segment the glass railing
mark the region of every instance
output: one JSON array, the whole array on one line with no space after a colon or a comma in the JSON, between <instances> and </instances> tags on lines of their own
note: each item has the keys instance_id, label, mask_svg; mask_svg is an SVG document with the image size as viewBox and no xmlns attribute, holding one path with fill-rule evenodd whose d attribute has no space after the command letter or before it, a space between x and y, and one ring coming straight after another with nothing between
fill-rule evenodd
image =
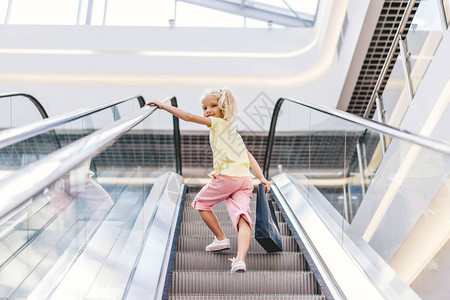
<instances>
[{"instance_id":1,"label":"glass railing","mask_svg":"<svg viewBox=\"0 0 450 300\"><path fill-rule=\"evenodd\" d=\"M279 113L282 117L277 120L273 138L273 145L270 155L270 167L267 172L269 177L282 172L293 174L301 174L307 177L307 185L312 185L320 191L350 224L355 215L367 191L371 189L381 163L386 164L380 149L380 131L368 127L350 120L346 120L311 108L300 104L294 101L283 101ZM392 154L398 165L409 151ZM411 142L390 137L395 144L402 143L402 149L408 148L403 145ZM447 162L441 158L447 156L436 150L435 158L439 157L438 161ZM398 182L398 178L391 174L385 178ZM428 168L436 168L432 159ZM433 150L424 149L423 152L433 152ZM399 130L406 135L410 134ZM442 173L446 170L441 168ZM419 159L414 163L419 163Z\"/></svg>"},{"instance_id":2,"label":"glass railing","mask_svg":"<svg viewBox=\"0 0 450 300\"><path fill-rule=\"evenodd\" d=\"M441 12L437 1L421 1L412 20L410 29L404 38L406 47L404 53L399 49L400 45L396 45L396 49L399 54L391 74L382 95L382 99L384 103L384 109L386 112L386 123L396 127L400 125L411 101L409 88L414 96L431 62L443 36L443 30L442 23L440 19ZM408 69L402 67L405 54L407 59ZM410 87L408 81L410 81Z\"/></svg>"},{"instance_id":3,"label":"glass railing","mask_svg":"<svg viewBox=\"0 0 450 300\"><path fill-rule=\"evenodd\" d=\"M335 231L336 237L345 245L344 233L362 238L393 268L398 275L420 295L427 293L436 297L449 292L445 285L430 284L431 278L448 278L448 272L442 259L447 259L449 251L448 224L450 208L450 144L414 134L335 110L328 109L295 100L284 99L279 109L282 116L277 122L272 139L273 145L268 172L270 177L282 172L286 173L299 186L299 190L311 201L313 207L323 207L322 199L329 202L339 214L333 217L340 230ZM439 117L432 117L425 122L421 134L445 130ZM389 137L390 145L384 156L380 149L379 133Z\"/></svg>"},{"instance_id":4,"label":"glass railing","mask_svg":"<svg viewBox=\"0 0 450 300\"><path fill-rule=\"evenodd\" d=\"M59 118L59 117L52 118L25 125L27 127L19 127L7 130L0 133L0 144L4 139L13 141L16 139L21 140L13 144L7 143L7 146L0 149L0 178L4 177L28 164L41 158L68 144L101 128L140 108L143 101L138 101L138 97L132 97L122 101L120 100L115 104L109 107L101 109L93 113L89 113L83 116L74 118L70 118L66 121L59 122L56 126L51 125L47 127L40 125ZM37 127L45 129L40 129L38 134L22 140L19 138L24 135L26 136ZM95 169L95 162L93 165Z\"/></svg>"},{"instance_id":5,"label":"glass railing","mask_svg":"<svg viewBox=\"0 0 450 300\"><path fill-rule=\"evenodd\" d=\"M132 111L132 107L118 107L117 111L121 113L122 119L105 127L107 121L114 121L110 111L94 116L87 120L81 120L67 129L61 143L76 141L0 181L0 193L13 186L4 186L5 180L25 191L33 189L40 190L28 200L24 201L3 219L0 226L0 292L1 298L28 298L43 299L51 297L58 299L71 297L82 298L120 298L126 289L137 259L141 254L143 244L147 239L157 200L162 190L156 191L157 196L149 197L153 186L165 172L176 171L176 161L171 114L156 112L142 122L142 116L147 117L152 108L147 107L129 114L124 110ZM86 153L94 153L50 183L40 186L44 178L64 169L69 161L82 159ZM21 182L12 182L20 174L29 180ZM0 195L2 214L6 204L4 195ZM93 129L105 128L79 140ZM98 146L109 148L96 155ZM113 126L120 121L120 131ZM133 127L130 131L122 131L124 127ZM138 124L133 126L136 118L141 118ZM159 224L154 230L162 230ZM55 130L59 135L63 131Z\"/></svg>"},{"instance_id":6,"label":"glass railing","mask_svg":"<svg viewBox=\"0 0 450 300\"><path fill-rule=\"evenodd\" d=\"M412 19L408 17L404 16L397 32L390 50L390 55L382 69L375 88L372 94L370 102L364 116L368 118L371 114L373 104L376 103L377 107L377 112L373 114L373 119L395 127L399 127L420 84L440 44L444 33L448 30L449 18L449 4L448 0L439 0L435 1L420 1ZM411 1L408 5L408 12L412 10L415 2ZM411 22L408 32L403 32L406 24ZM396 59L391 70L390 66L391 59ZM385 77L389 72L389 79L385 83Z\"/></svg>"},{"instance_id":7,"label":"glass railing","mask_svg":"<svg viewBox=\"0 0 450 300\"><path fill-rule=\"evenodd\" d=\"M48 114L40 102L36 98L31 95L23 93L7 93L3 94L0 94L0 131L9 128L20 126L31 122L40 120L44 118L48 118Z\"/></svg>"}]
</instances>

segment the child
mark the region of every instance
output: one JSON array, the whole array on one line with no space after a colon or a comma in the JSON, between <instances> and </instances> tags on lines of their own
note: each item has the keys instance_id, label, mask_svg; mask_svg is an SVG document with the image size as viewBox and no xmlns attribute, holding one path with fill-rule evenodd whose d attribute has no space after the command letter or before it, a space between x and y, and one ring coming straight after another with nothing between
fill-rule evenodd
<instances>
[{"instance_id":1,"label":"child","mask_svg":"<svg viewBox=\"0 0 450 300\"><path fill-rule=\"evenodd\" d=\"M261 182L265 185L266 191L270 191L270 185L263 175L261 169L252 155L246 148L241 137L236 131L232 123L237 113L237 103L229 88L219 90L206 90L202 97L203 117L191 114L177 108L152 101L148 103L157 106L186 121L202 124L210 127L210 142L213 154L214 171L209 174L213 178L196 196L192 205L199 213L203 220L215 235L213 242L206 247L206 251L215 252L230 249L230 241L223 232L211 207L225 199L227 209L234 226L238 232L238 252L236 257L232 259L231 272L245 272L246 268L245 261L251 239L250 201L252 197L253 187L252 175L249 171L249 166L253 169Z\"/></svg>"}]
</instances>

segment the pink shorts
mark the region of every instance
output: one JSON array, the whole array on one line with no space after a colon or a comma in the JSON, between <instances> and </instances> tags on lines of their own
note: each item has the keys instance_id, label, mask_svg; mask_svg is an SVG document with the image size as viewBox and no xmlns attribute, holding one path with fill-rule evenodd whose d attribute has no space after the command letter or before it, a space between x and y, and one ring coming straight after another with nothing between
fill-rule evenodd
<instances>
[{"instance_id":1,"label":"pink shorts","mask_svg":"<svg viewBox=\"0 0 450 300\"><path fill-rule=\"evenodd\" d=\"M193 208L197 210L212 211L212 207L216 204L225 200L227 209L236 231L238 222L241 216L248 222L249 226L251 226L250 208L250 202L252 197L252 193L254 188L252 179L248 177L230 177L225 175L217 174L208 184L201 189L194 199L192 203Z\"/></svg>"}]
</instances>

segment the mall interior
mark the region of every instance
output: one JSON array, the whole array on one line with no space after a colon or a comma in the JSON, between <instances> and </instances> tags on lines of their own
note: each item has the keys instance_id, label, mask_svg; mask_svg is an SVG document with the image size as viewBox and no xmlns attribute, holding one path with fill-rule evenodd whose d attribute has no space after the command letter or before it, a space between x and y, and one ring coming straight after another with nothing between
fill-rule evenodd
<instances>
[{"instance_id":1,"label":"mall interior","mask_svg":"<svg viewBox=\"0 0 450 300\"><path fill-rule=\"evenodd\" d=\"M0 0L0 299L298 299L450 299L450 58L450 0ZM270 183L270 192L257 194L259 178L253 177L254 189L250 206L252 235L244 272L230 273L230 261L238 250L238 234L229 217L225 200L212 209L231 245L222 252L204 251L214 236L191 203L201 188L212 181L213 155L208 126L184 121L147 103L154 100L202 116L202 95L206 89L230 89L239 104L239 113L232 123ZM255 238L256 214L266 206L275 220L268 223L282 240L282 251L267 252Z\"/></svg>"}]
</instances>

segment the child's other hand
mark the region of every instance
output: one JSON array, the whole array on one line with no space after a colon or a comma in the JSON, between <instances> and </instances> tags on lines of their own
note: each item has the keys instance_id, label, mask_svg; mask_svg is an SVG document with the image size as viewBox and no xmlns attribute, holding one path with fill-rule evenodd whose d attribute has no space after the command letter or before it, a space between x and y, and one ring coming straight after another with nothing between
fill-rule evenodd
<instances>
[{"instance_id":1,"label":"child's other hand","mask_svg":"<svg viewBox=\"0 0 450 300\"><path fill-rule=\"evenodd\" d=\"M156 106L160 109L162 108L163 104L157 101L151 101L145 104L148 105L152 105Z\"/></svg>"},{"instance_id":2,"label":"child's other hand","mask_svg":"<svg viewBox=\"0 0 450 300\"><path fill-rule=\"evenodd\" d=\"M270 184L265 178L261 178L263 179L260 179L261 184L264 184L265 187L265 191L268 192L270 191Z\"/></svg>"}]
</instances>

